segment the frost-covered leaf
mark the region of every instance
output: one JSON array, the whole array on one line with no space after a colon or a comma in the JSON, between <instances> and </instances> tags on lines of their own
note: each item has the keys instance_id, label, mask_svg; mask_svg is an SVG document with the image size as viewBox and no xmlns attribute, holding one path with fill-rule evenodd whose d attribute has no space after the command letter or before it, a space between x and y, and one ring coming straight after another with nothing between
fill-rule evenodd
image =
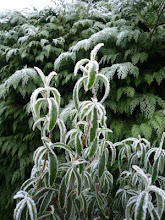
<instances>
[{"instance_id":1,"label":"frost-covered leaf","mask_svg":"<svg viewBox=\"0 0 165 220\"><path fill-rule=\"evenodd\" d=\"M78 61L75 66L74 71L74 75L76 76L78 72L78 71L81 67L82 66L86 63L89 62L89 59L83 59L79 61Z\"/></svg>"},{"instance_id":2,"label":"frost-covered leaf","mask_svg":"<svg viewBox=\"0 0 165 220\"><path fill-rule=\"evenodd\" d=\"M67 195L67 188L65 182L65 176L64 176L60 184L59 193L59 200L61 208L63 208L65 204L67 197L66 199Z\"/></svg>"},{"instance_id":3,"label":"frost-covered leaf","mask_svg":"<svg viewBox=\"0 0 165 220\"><path fill-rule=\"evenodd\" d=\"M159 160L160 162L159 158L155 161L154 162L152 169L152 183L154 183L157 178L159 171Z\"/></svg>"},{"instance_id":4,"label":"frost-covered leaf","mask_svg":"<svg viewBox=\"0 0 165 220\"><path fill-rule=\"evenodd\" d=\"M48 157L49 165L49 178L50 186L51 186L53 185L57 175L58 169L58 162L56 154L52 151L49 151Z\"/></svg>"},{"instance_id":5,"label":"frost-covered leaf","mask_svg":"<svg viewBox=\"0 0 165 220\"><path fill-rule=\"evenodd\" d=\"M67 199L67 204L65 210L66 211L65 216L65 220L70 220L72 216L73 208L72 195L70 194Z\"/></svg>"},{"instance_id":6,"label":"frost-covered leaf","mask_svg":"<svg viewBox=\"0 0 165 220\"><path fill-rule=\"evenodd\" d=\"M54 127L55 127L59 112L59 107L55 99L51 98L48 98L47 101L48 101L49 113L48 129L50 131L52 131Z\"/></svg>"},{"instance_id":7,"label":"frost-covered leaf","mask_svg":"<svg viewBox=\"0 0 165 220\"><path fill-rule=\"evenodd\" d=\"M50 203L54 194L54 191L52 190L48 190L50 191L46 192L44 198L43 197L42 202L40 208L40 213L44 212L44 210L45 212Z\"/></svg>"},{"instance_id":8,"label":"frost-covered leaf","mask_svg":"<svg viewBox=\"0 0 165 220\"><path fill-rule=\"evenodd\" d=\"M73 93L73 98L75 105L75 106L78 110L79 106L79 102L80 104L79 99L79 91L83 83L87 78L87 76L83 76L85 77L80 78L77 82L74 88Z\"/></svg>"},{"instance_id":9,"label":"frost-covered leaf","mask_svg":"<svg viewBox=\"0 0 165 220\"><path fill-rule=\"evenodd\" d=\"M47 211L43 212L37 215L37 219L44 219L42 218L47 217L51 215L51 212L50 211Z\"/></svg>"},{"instance_id":10,"label":"frost-covered leaf","mask_svg":"<svg viewBox=\"0 0 165 220\"><path fill-rule=\"evenodd\" d=\"M91 61L95 60L97 53L102 46L103 48L104 44L102 43L98 43L100 44L97 44L91 52L90 57Z\"/></svg>"},{"instance_id":11,"label":"frost-covered leaf","mask_svg":"<svg viewBox=\"0 0 165 220\"><path fill-rule=\"evenodd\" d=\"M77 170L75 168L74 170L74 174L76 179L77 189L77 197L79 197L82 189L82 181L81 176Z\"/></svg>"},{"instance_id":12,"label":"frost-covered leaf","mask_svg":"<svg viewBox=\"0 0 165 220\"><path fill-rule=\"evenodd\" d=\"M37 220L37 209L35 204L33 200L29 198L27 201L27 205L30 217L31 220Z\"/></svg>"},{"instance_id":13,"label":"frost-covered leaf","mask_svg":"<svg viewBox=\"0 0 165 220\"><path fill-rule=\"evenodd\" d=\"M96 136L95 138L91 144L89 154L90 159L92 156L94 156L95 153L97 149L98 142L98 138Z\"/></svg>"},{"instance_id":14,"label":"frost-covered leaf","mask_svg":"<svg viewBox=\"0 0 165 220\"><path fill-rule=\"evenodd\" d=\"M93 141L97 135L98 123L98 113L96 108L94 108L93 111L92 126L90 129L90 142L94 142Z\"/></svg>"},{"instance_id":15,"label":"frost-covered leaf","mask_svg":"<svg viewBox=\"0 0 165 220\"><path fill-rule=\"evenodd\" d=\"M99 74L96 76L101 79L103 82L105 86L105 92L103 97L100 102L101 103L103 103L109 94L110 89L109 82L107 78L108 77L103 76L105 75Z\"/></svg>"},{"instance_id":16,"label":"frost-covered leaf","mask_svg":"<svg viewBox=\"0 0 165 220\"><path fill-rule=\"evenodd\" d=\"M99 67L97 62L95 61L89 61L88 66L89 67L88 71L88 75L87 86L89 90L93 85L96 79L98 73Z\"/></svg>"},{"instance_id":17,"label":"frost-covered leaf","mask_svg":"<svg viewBox=\"0 0 165 220\"><path fill-rule=\"evenodd\" d=\"M75 137L75 146L77 154L80 155L83 149L82 140L81 133L77 133Z\"/></svg>"},{"instance_id":18,"label":"frost-covered leaf","mask_svg":"<svg viewBox=\"0 0 165 220\"><path fill-rule=\"evenodd\" d=\"M135 220L145 220L146 218L147 213L148 201L149 198L147 197L149 197L148 192L144 191L142 192L141 192L137 200L135 210Z\"/></svg>"},{"instance_id":19,"label":"frost-covered leaf","mask_svg":"<svg viewBox=\"0 0 165 220\"><path fill-rule=\"evenodd\" d=\"M102 156L101 156L99 161L98 174L100 178L102 176L105 169L106 164L105 157L105 151L103 151Z\"/></svg>"},{"instance_id":20,"label":"frost-covered leaf","mask_svg":"<svg viewBox=\"0 0 165 220\"><path fill-rule=\"evenodd\" d=\"M145 186L146 188L150 183L148 178L142 169L135 165L132 166L135 171L136 169L136 171L141 178L143 179Z\"/></svg>"}]
</instances>

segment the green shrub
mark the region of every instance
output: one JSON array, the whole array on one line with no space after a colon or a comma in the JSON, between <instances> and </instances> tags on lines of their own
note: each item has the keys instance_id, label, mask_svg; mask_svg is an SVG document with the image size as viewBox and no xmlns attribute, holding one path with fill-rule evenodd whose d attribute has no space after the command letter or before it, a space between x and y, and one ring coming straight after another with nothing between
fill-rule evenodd
<instances>
[{"instance_id":1,"label":"green shrub","mask_svg":"<svg viewBox=\"0 0 165 220\"><path fill-rule=\"evenodd\" d=\"M132 220L161 219L163 213L165 209L165 186L164 169L165 149L162 150L165 133L163 133L162 139L159 147L151 147L150 143L144 138L128 138L120 142L112 143L108 138L112 131L107 127L106 118L106 111L103 103L109 94L110 88L108 78L99 72L99 64L96 60L96 55L98 51L105 44L99 43L92 51L89 59L82 59L76 64L74 72L76 76L79 70L83 71L83 75L77 82L73 91L73 97L75 109L71 110L74 115L73 128L68 132L63 121L59 116L60 112L60 94L56 88L50 86L51 79L58 74L52 72L46 77L39 68L35 68L42 80L44 86L36 89L32 94L30 105L34 121L33 129L38 128L41 132L41 138L43 145L37 148L33 155L34 165L32 169L30 178L24 182L21 188L14 197L18 202L14 211L14 220L29 219L33 220L42 219L63 219L67 220L72 219L123 219ZM89 91L93 93L91 100L86 100L80 101L79 94L82 87L85 92ZM97 90L100 81L104 83L105 91L102 98L99 100L97 94ZM59 142L53 143L52 138L55 126L59 127L60 133L60 137ZM56 149L60 149L65 151L65 158L64 162L60 162L56 154ZM115 187L114 182L115 171L119 172L118 178ZM116 152L118 152L118 157L116 161Z\"/></svg>"},{"instance_id":2,"label":"green shrub","mask_svg":"<svg viewBox=\"0 0 165 220\"><path fill-rule=\"evenodd\" d=\"M77 61L88 55L91 49L99 42L103 42L106 46L97 54L100 61L100 71L107 76L111 86L111 92L104 103L107 110L107 125L111 127L114 135L111 135L109 140L113 142L120 141L125 138L132 136L137 138L139 134L148 139L153 143L158 144L165 126L165 111L164 78L165 74L164 37L164 1L160 0L154 1L138 1L116 0L114 1L88 1L78 1L73 5L69 4L64 7L59 5L54 9L49 9L39 12L35 11L31 12L25 16L19 12L9 12L0 18L0 84L0 122L1 126L0 133L0 153L1 157L0 164L3 168L0 172L0 180L1 184L0 189L1 198L0 205L0 218L7 220L12 218L9 212L4 211L7 209L11 210L12 196L14 191L29 175L32 164L32 155L37 146L41 145L39 132L32 133L32 116L29 112L29 97L36 87L41 86L41 81L32 67L37 66L43 70L46 75L53 69L53 63L55 62L54 68L59 73L56 79L52 83L56 82L57 87L61 94L61 107L67 107L63 110L64 120L71 129L71 123L69 110L74 108L71 101L73 87L76 80L73 74L74 66ZM104 87L100 84L98 95L101 97L104 92ZM59 132L56 130L56 138L58 139ZM86 98L90 97L88 92ZM81 90L80 95L84 95Z\"/></svg>"}]
</instances>

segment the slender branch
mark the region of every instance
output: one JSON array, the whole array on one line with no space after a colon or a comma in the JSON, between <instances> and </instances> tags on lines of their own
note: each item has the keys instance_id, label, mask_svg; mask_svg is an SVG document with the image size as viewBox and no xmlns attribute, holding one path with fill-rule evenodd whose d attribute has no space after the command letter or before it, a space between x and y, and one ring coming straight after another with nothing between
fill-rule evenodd
<instances>
[{"instance_id":1,"label":"slender branch","mask_svg":"<svg viewBox=\"0 0 165 220\"><path fill-rule=\"evenodd\" d=\"M162 8L159 13L157 19L157 20L153 29L150 34L150 41L152 41L152 38L159 24L160 18L165 8L165 3L162 7Z\"/></svg>"},{"instance_id":2,"label":"slender branch","mask_svg":"<svg viewBox=\"0 0 165 220\"><path fill-rule=\"evenodd\" d=\"M52 131L50 131L49 136L50 142L52 138Z\"/></svg>"},{"instance_id":3,"label":"slender branch","mask_svg":"<svg viewBox=\"0 0 165 220\"><path fill-rule=\"evenodd\" d=\"M86 133L83 138L82 144L84 148L85 146L85 144L88 137L89 131L90 131L91 123L89 121Z\"/></svg>"},{"instance_id":4,"label":"slender branch","mask_svg":"<svg viewBox=\"0 0 165 220\"><path fill-rule=\"evenodd\" d=\"M91 122L89 121L86 133L83 138L82 143L83 147L85 147L86 140L88 139L88 135L91 127ZM95 100L97 97L97 93L96 82L94 82L93 89L94 92L93 97Z\"/></svg>"},{"instance_id":5,"label":"slender branch","mask_svg":"<svg viewBox=\"0 0 165 220\"><path fill-rule=\"evenodd\" d=\"M96 86L96 82L94 82L94 89L93 87L94 91L94 95L93 98L97 98L97 91Z\"/></svg>"},{"instance_id":6,"label":"slender branch","mask_svg":"<svg viewBox=\"0 0 165 220\"><path fill-rule=\"evenodd\" d=\"M149 25L144 16L141 12L139 12L141 19L142 17L143 22L146 27L146 29L147 27L151 35L151 28L150 30ZM138 12L138 11L137 10L137 12Z\"/></svg>"},{"instance_id":7,"label":"slender branch","mask_svg":"<svg viewBox=\"0 0 165 220\"><path fill-rule=\"evenodd\" d=\"M37 190L41 187L42 179L42 175L44 171L46 166L46 162L48 158L48 149L45 154L44 164L43 165L40 176L38 181L36 190ZM52 131L50 131L49 136L50 141L52 137Z\"/></svg>"},{"instance_id":8,"label":"slender branch","mask_svg":"<svg viewBox=\"0 0 165 220\"><path fill-rule=\"evenodd\" d=\"M37 185L37 189L35 190L37 190L41 187L42 179L42 175L45 169L47 158L48 160L48 151L46 151L45 156L44 162L41 172Z\"/></svg>"},{"instance_id":9,"label":"slender branch","mask_svg":"<svg viewBox=\"0 0 165 220\"><path fill-rule=\"evenodd\" d=\"M100 195L99 194L100 187L99 183L96 183L96 196Z\"/></svg>"}]
</instances>

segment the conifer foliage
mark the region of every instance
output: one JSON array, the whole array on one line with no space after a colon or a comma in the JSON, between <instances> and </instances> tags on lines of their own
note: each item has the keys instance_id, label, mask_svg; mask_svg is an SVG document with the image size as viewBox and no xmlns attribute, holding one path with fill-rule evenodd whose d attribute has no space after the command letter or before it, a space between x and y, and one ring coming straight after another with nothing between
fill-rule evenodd
<instances>
[{"instance_id":1,"label":"conifer foliage","mask_svg":"<svg viewBox=\"0 0 165 220\"><path fill-rule=\"evenodd\" d=\"M74 219L125 219L129 220L133 219L137 220L156 219L161 219L165 208L165 180L162 174L164 174L164 168L165 150L162 148L165 137L164 132L159 147L152 147L148 141L144 138L128 138L120 142L114 143L108 140L108 134L112 132L107 126L106 110L103 104L110 91L109 81L105 75L99 73L99 64L96 60L97 51L105 44L101 43L94 47L90 55L90 59L82 59L75 65L75 76L80 69L84 75L76 82L73 92L73 98L76 114L76 119L74 122L74 126L71 130L67 130L63 120L59 118L60 102L60 95L57 89L50 86L51 79L58 74L52 72L46 77L39 68L35 68L42 80L44 86L36 89L31 96L30 107L33 114L34 123L33 128L37 127L41 132L42 145L36 149L33 155L34 165L32 169L30 178L24 182L21 188L14 197L18 202L14 211L14 220L27 219L33 220L42 219L56 220L63 219L67 220ZM114 180L113 175L108 169L108 162L112 166L118 161L119 176L117 186L119 187L116 191L114 197ZM81 87L85 91L89 91L94 94L91 100L80 100L79 95ZM97 93L97 89L99 82L103 82L106 90L100 100L98 100ZM58 126L60 133L60 142L52 142L52 136L55 126ZM65 151L65 162L60 162L56 153L56 149L60 149Z\"/></svg>"},{"instance_id":2,"label":"conifer foliage","mask_svg":"<svg viewBox=\"0 0 165 220\"><path fill-rule=\"evenodd\" d=\"M20 186L29 175L32 164L33 152L37 146L41 145L40 134L36 129L35 134L32 130L33 121L29 106L30 95L38 86L43 86L42 81L33 67L36 66L43 70L46 76L54 69L59 74L51 80L51 88L56 81L56 87L61 95L60 104L64 111L59 110L59 119L63 119L65 123L71 130L71 120L76 121L76 111L71 100L75 82L79 79L80 74L74 77L74 67L77 62L87 56L98 43L102 42L105 46L100 49L96 58L99 60L100 74L106 76L111 86L111 91L103 104L107 111L107 124L113 131L113 135L108 135L109 141L113 142L120 141L131 136L137 139L139 134L158 146L165 127L165 102L164 87L165 69L164 40L165 6L163 0L136 0L84 1L77 0L72 4L59 3L54 9L47 9L40 12L34 11L26 15L19 12L8 12L0 17L0 115L0 165L4 168L0 170L0 218L5 220L12 219L11 214L4 209L11 209L13 191ZM98 100L101 100L104 93L104 83L100 81L96 86ZM90 94L85 87L85 92L80 88L78 100L85 97L89 99ZM55 126L56 135L51 136L54 142L58 140L60 133L57 126ZM46 102L42 100L42 112L46 113ZM57 155L65 152L57 149ZM52 99L48 105L52 106ZM119 171L115 168L114 174ZM150 159L154 156L152 152Z\"/></svg>"}]
</instances>

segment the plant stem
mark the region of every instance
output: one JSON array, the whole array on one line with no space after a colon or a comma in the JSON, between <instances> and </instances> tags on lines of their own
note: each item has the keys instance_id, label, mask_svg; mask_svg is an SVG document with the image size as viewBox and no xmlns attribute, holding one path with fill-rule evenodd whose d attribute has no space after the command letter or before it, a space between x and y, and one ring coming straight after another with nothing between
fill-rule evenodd
<instances>
[{"instance_id":1,"label":"plant stem","mask_svg":"<svg viewBox=\"0 0 165 220\"><path fill-rule=\"evenodd\" d=\"M37 185L37 189L35 190L37 190L41 187L42 179L42 175L44 171L46 166L46 162L48 158L48 149L45 154L44 164L43 165L39 179ZM49 136L50 141L52 137L52 131L50 131Z\"/></svg>"},{"instance_id":2,"label":"plant stem","mask_svg":"<svg viewBox=\"0 0 165 220\"><path fill-rule=\"evenodd\" d=\"M99 183L96 183L96 196L100 195L99 194L99 191L100 187Z\"/></svg>"},{"instance_id":3,"label":"plant stem","mask_svg":"<svg viewBox=\"0 0 165 220\"><path fill-rule=\"evenodd\" d=\"M88 137L88 136L91 126L91 122L89 121L87 130L85 135L84 136L83 141L82 139L82 144L84 148L85 146L86 141ZM97 93L96 82L94 82L93 89L94 93L93 94L93 98L96 99L97 97Z\"/></svg>"},{"instance_id":4,"label":"plant stem","mask_svg":"<svg viewBox=\"0 0 165 220\"><path fill-rule=\"evenodd\" d=\"M96 86L96 82L94 82L94 88L93 86L94 92L93 98L96 99L97 97L97 91Z\"/></svg>"},{"instance_id":5,"label":"plant stem","mask_svg":"<svg viewBox=\"0 0 165 220\"><path fill-rule=\"evenodd\" d=\"M164 3L158 15L157 20L153 29L150 33L150 41L152 41L152 38L159 24L160 19L161 15L163 12L165 8L165 4Z\"/></svg>"},{"instance_id":6,"label":"plant stem","mask_svg":"<svg viewBox=\"0 0 165 220\"><path fill-rule=\"evenodd\" d=\"M46 151L45 156L44 162L40 176L37 184L37 191L40 187L42 182L42 175L45 169L47 158L48 160L48 151Z\"/></svg>"},{"instance_id":7,"label":"plant stem","mask_svg":"<svg viewBox=\"0 0 165 220\"><path fill-rule=\"evenodd\" d=\"M85 144L88 137L89 131L90 131L91 123L89 121L88 126L86 133L83 138L82 143L83 147L85 147Z\"/></svg>"}]
</instances>

